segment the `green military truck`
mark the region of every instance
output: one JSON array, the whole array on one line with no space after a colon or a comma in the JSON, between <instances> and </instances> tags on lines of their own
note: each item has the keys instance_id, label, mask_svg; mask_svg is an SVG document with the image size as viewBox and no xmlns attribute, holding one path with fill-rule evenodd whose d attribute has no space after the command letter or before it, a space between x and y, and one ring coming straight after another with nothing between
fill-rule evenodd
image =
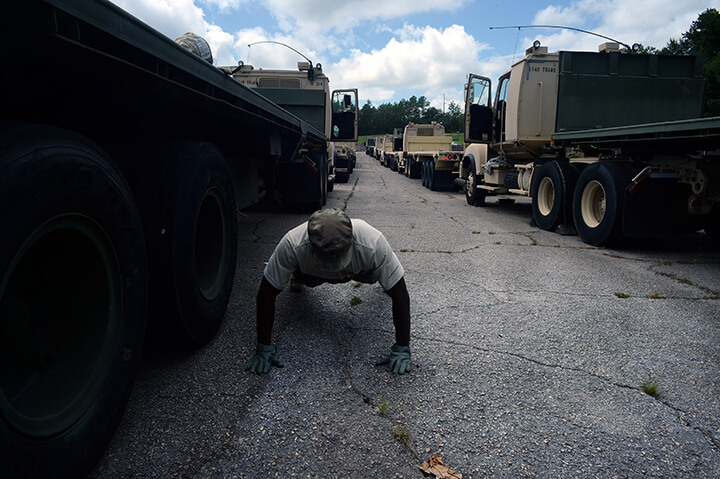
<instances>
[{"instance_id":1,"label":"green military truck","mask_svg":"<svg viewBox=\"0 0 720 479\"><path fill-rule=\"evenodd\" d=\"M483 205L488 195L510 196L519 195L532 198L533 223L544 230L578 234L585 243L603 245L619 241L626 237L644 237L665 235L677 230L704 230L717 238L720 219L720 118L701 118L704 87L701 62L696 57L637 54L623 51L614 43L602 44L598 53L564 51L551 53L537 42L500 79L493 103L489 78L471 74L466 90L465 121L465 142L470 143L463 155L458 184L464 188L468 205Z\"/></svg>"},{"instance_id":2,"label":"green military truck","mask_svg":"<svg viewBox=\"0 0 720 479\"><path fill-rule=\"evenodd\" d=\"M187 349L199 348L214 336L225 314L235 275L238 210L263 200L278 198L285 203L319 207L324 200L322 165L326 164L329 138L322 128L296 116L211 64L207 43L191 36L180 40L204 56L199 57L107 1L47 0L18 0L5 3L0 23L8 38L21 39L15 47L2 49L0 145L0 338L0 466L3 477L83 478L108 443L127 403L146 337ZM330 119L336 140L353 140L353 121L344 111Z\"/></svg>"}]
</instances>

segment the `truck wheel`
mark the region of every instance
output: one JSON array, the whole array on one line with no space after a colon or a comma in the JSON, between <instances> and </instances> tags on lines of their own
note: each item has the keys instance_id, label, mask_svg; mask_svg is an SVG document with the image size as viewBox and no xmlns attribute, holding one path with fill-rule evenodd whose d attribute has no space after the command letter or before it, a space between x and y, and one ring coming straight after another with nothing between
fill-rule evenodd
<instances>
[{"instance_id":1,"label":"truck wheel","mask_svg":"<svg viewBox=\"0 0 720 479\"><path fill-rule=\"evenodd\" d=\"M479 179L476 173L474 162L471 161L465 178L465 195L467 203L472 206L485 206L486 193L485 191L477 188Z\"/></svg>"},{"instance_id":2,"label":"truck wheel","mask_svg":"<svg viewBox=\"0 0 720 479\"><path fill-rule=\"evenodd\" d=\"M571 209L573 193L577 180L578 173L569 164L552 161L541 166L535 176L532 187L532 203L533 217L537 225L543 230L554 231L560 223L569 224L572 220Z\"/></svg>"},{"instance_id":3,"label":"truck wheel","mask_svg":"<svg viewBox=\"0 0 720 479\"><path fill-rule=\"evenodd\" d=\"M411 166L410 171L409 178L413 179L417 179L420 178L420 170L422 163L417 161L414 161Z\"/></svg>"},{"instance_id":4,"label":"truck wheel","mask_svg":"<svg viewBox=\"0 0 720 479\"><path fill-rule=\"evenodd\" d=\"M126 183L110 160L90 141L61 129L27 125L7 127L0 139L0 222L4 226L0 239L0 415L0 459L4 477L84 477L107 446L125 408L140 359L145 327L147 296L147 265L140 217Z\"/></svg>"},{"instance_id":5,"label":"truck wheel","mask_svg":"<svg viewBox=\"0 0 720 479\"><path fill-rule=\"evenodd\" d=\"M427 180L426 182L427 174L427 167L426 162L422 162L420 167L421 171L420 180L421 178L421 184L423 187L427 187Z\"/></svg>"},{"instance_id":6,"label":"truck wheel","mask_svg":"<svg viewBox=\"0 0 720 479\"><path fill-rule=\"evenodd\" d=\"M433 191L437 191L437 183L436 178L435 165L434 161L429 161L428 164L428 181L427 179L429 189Z\"/></svg>"},{"instance_id":7,"label":"truck wheel","mask_svg":"<svg viewBox=\"0 0 720 479\"><path fill-rule=\"evenodd\" d=\"M619 241L622 237L622 219L624 203L624 190L629 184L632 178L632 172L629 167L617 163L607 162L600 162L588 166L579 177L573 199L573 214L575 226L580 237L585 243L597 246L604 245Z\"/></svg>"},{"instance_id":8,"label":"truck wheel","mask_svg":"<svg viewBox=\"0 0 720 479\"><path fill-rule=\"evenodd\" d=\"M212 144L197 142L176 142L160 150L155 161L154 174L145 176L147 182L138 196L147 238L150 263L150 322L153 339L160 343L191 349L200 347L208 342L220 327L229 299L234 279L237 249L237 223L235 213L235 198L227 165L221 153Z\"/></svg>"}]
</instances>

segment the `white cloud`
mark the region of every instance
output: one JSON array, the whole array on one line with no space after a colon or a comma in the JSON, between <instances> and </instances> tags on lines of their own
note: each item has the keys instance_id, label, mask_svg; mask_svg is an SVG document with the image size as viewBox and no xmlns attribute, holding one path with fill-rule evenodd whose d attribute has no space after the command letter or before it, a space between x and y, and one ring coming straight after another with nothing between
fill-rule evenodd
<instances>
[{"instance_id":1,"label":"white cloud","mask_svg":"<svg viewBox=\"0 0 720 479\"><path fill-rule=\"evenodd\" d=\"M413 14L435 11L453 11L462 6L467 0L445 0L441 2L434 0L351 0L347 1L327 0L268 0L266 6L284 27L311 31L316 33L333 31L337 34L345 33L359 25L367 25L369 20L387 20L395 18L406 17Z\"/></svg>"},{"instance_id":2,"label":"white cloud","mask_svg":"<svg viewBox=\"0 0 720 479\"><path fill-rule=\"evenodd\" d=\"M532 23L536 24L568 26L588 30L617 40L626 44L641 43L646 46L664 47L671 38L678 38L686 31L701 12L710 7L720 8L720 1L694 0L651 0L644 2L627 2L623 0L580 0L563 7L551 5L539 11L535 16ZM538 32L534 38L538 38L552 50L566 49L571 50L589 50L596 51L598 45L607 40L586 34L569 31L533 29L524 30L527 41L533 33Z\"/></svg>"},{"instance_id":3,"label":"white cloud","mask_svg":"<svg viewBox=\"0 0 720 479\"><path fill-rule=\"evenodd\" d=\"M374 104L388 100L394 96L396 91L403 90L417 91L416 96L424 95L429 98L442 98L442 91L462 89L462 82L468 72L479 65L479 54L488 47L476 41L462 26L454 25L444 29L436 29L429 26L419 27L405 25L382 49L365 52L358 50L351 51L349 55L329 67L327 72L334 84L343 87L359 87L361 98L369 98Z\"/></svg>"},{"instance_id":4,"label":"white cloud","mask_svg":"<svg viewBox=\"0 0 720 479\"><path fill-rule=\"evenodd\" d=\"M192 0L111 0L116 4L160 32L173 39L189 31L205 36L208 26L204 20L202 9L196 6Z\"/></svg>"}]
</instances>

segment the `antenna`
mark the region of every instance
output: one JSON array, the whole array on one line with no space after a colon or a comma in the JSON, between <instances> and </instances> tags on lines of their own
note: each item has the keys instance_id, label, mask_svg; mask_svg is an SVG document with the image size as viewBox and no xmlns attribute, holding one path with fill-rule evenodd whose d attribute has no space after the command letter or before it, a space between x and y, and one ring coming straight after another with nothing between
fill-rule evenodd
<instances>
[{"instance_id":1,"label":"antenna","mask_svg":"<svg viewBox=\"0 0 720 479\"><path fill-rule=\"evenodd\" d=\"M247 45L250 49L253 45L262 44L276 44L284 46L298 54L304 58L309 63L308 74L308 79L312 82L315 78L315 67L319 70L321 69L321 63L317 63L314 68L312 61L306 56L297 50L290 46L284 43L276 41L258 41ZM248 58L249 56L249 50L248 52Z\"/></svg>"},{"instance_id":2,"label":"antenna","mask_svg":"<svg viewBox=\"0 0 720 479\"><path fill-rule=\"evenodd\" d=\"M276 44L284 46L295 52L301 56L309 62L311 67L312 67L313 64L311 60L303 54L297 50L290 46L284 43L276 41L258 41L260 42L255 42L247 45L249 48L254 45L261 44Z\"/></svg>"},{"instance_id":3,"label":"antenna","mask_svg":"<svg viewBox=\"0 0 720 479\"><path fill-rule=\"evenodd\" d=\"M625 43L607 36L599 34L594 32L573 27L553 25L521 25L519 26L510 26L490 27L490 29L505 29L516 28L519 30L523 28L550 28L571 30L580 32L592 35L612 41L620 44L627 48L629 52L633 52L633 48L629 45Z\"/></svg>"}]
</instances>

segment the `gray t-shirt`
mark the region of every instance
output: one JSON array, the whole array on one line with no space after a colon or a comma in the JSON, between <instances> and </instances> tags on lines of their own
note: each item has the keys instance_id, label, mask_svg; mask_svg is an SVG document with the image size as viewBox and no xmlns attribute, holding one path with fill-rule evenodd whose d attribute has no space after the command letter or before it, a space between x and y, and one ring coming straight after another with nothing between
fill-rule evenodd
<instances>
[{"instance_id":1,"label":"gray t-shirt","mask_svg":"<svg viewBox=\"0 0 720 479\"><path fill-rule=\"evenodd\" d=\"M404 275L404 269L383 234L363 220L352 219L353 232L352 247L353 251L351 263L343 270L336 272L322 271L315 266L311 253L311 245L307 232L307 222L299 225L284 235L269 260L263 274L273 287L282 290L288 283L291 275L295 274L299 281L311 285L322 283L341 283L353 280L371 284L377 282L387 291L393 287Z\"/></svg>"}]
</instances>

